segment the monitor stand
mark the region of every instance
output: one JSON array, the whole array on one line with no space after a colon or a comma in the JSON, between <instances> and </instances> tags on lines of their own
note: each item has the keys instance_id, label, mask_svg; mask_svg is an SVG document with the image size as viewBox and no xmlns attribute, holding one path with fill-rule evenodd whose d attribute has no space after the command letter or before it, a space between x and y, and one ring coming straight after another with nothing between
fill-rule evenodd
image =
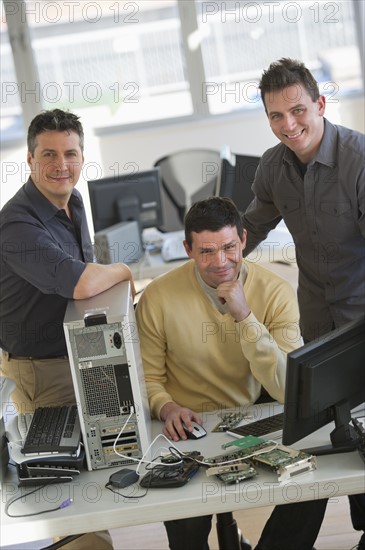
<instances>
[{"instance_id":1,"label":"monitor stand","mask_svg":"<svg viewBox=\"0 0 365 550\"><path fill-rule=\"evenodd\" d=\"M347 452L351 452L357 449L358 443L358 436L353 426L350 426L351 418L351 412L349 403L345 399L333 407L335 428L330 434L331 444L307 449L302 449L303 451L317 456L331 454Z\"/></svg>"},{"instance_id":2,"label":"monitor stand","mask_svg":"<svg viewBox=\"0 0 365 550\"><path fill-rule=\"evenodd\" d=\"M117 208L118 216L120 221L137 221L141 232L141 218L140 220L141 211L140 202L138 197L134 195L128 195L127 197L121 198L117 201Z\"/></svg>"},{"instance_id":3,"label":"monitor stand","mask_svg":"<svg viewBox=\"0 0 365 550\"><path fill-rule=\"evenodd\" d=\"M352 452L357 449L357 444L355 443L352 445L340 446L336 447L329 445L300 449L304 452L313 455L319 456L339 453Z\"/></svg>"}]
</instances>

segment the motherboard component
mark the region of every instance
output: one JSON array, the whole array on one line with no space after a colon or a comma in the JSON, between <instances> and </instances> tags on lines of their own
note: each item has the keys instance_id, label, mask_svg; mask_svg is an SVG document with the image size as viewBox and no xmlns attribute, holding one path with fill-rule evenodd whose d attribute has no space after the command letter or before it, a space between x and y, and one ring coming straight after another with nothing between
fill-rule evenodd
<instances>
[{"instance_id":1,"label":"motherboard component","mask_svg":"<svg viewBox=\"0 0 365 550\"><path fill-rule=\"evenodd\" d=\"M278 481L286 481L300 474L309 472L316 469L316 458L312 455L282 445L278 445L270 451L260 455L253 456L251 460L255 465L264 467L273 471L278 475Z\"/></svg>"},{"instance_id":2,"label":"motherboard component","mask_svg":"<svg viewBox=\"0 0 365 550\"><path fill-rule=\"evenodd\" d=\"M249 465L245 465L246 467L236 471L226 472L216 474L216 477L220 479L223 483L228 485L241 482L251 478L257 475L257 471L254 467ZM244 465L239 465L242 466Z\"/></svg>"},{"instance_id":3,"label":"motherboard component","mask_svg":"<svg viewBox=\"0 0 365 550\"><path fill-rule=\"evenodd\" d=\"M223 413L219 415L221 420L212 430L212 432L225 432L230 430L234 428L245 418L247 418L247 415L240 412L226 412L228 413Z\"/></svg>"},{"instance_id":4,"label":"motherboard component","mask_svg":"<svg viewBox=\"0 0 365 550\"><path fill-rule=\"evenodd\" d=\"M205 459L205 463L209 465L222 465L225 463L231 464L237 462L241 462L250 458L255 453L265 452L273 449L276 447L276 443L270 442L263 439L252 436L248 436L245 438L237 439L223 445L221 446L225 449L232 446L232 450L230 450L226 453L207 458Z\"/></svg>"},{"instance_id":5,"label":"motherboard component","mask_svg":"<svg viewBox=\"0 0 365 550\"><path fill-rule=\"evenodd\" d=\"M206 476L216 475L224 473L247 472L252 468L252 465L247 462L242 461L231 464L225 464L209 467L206 471Z\"/></svg>"},{"instance_id":6,"label":"motherboard component","mask_svg":"<svg viewBox=\"0 0 365 550\"><path fill-rule=\"evenodd\" d=\"M205 459L205 464L209 466L207 475L231 473L238 473L246 471L244 465L240 471L241 464L257 467L260 466L275 472L279 481L285 481L297 475L316 469L316 458L308 453L290 448L277 443L253 436L246 436L246 437L233 440L221 446L225 449L231 449L227 453L211 457Z\"/></svg>"}]
</instances>

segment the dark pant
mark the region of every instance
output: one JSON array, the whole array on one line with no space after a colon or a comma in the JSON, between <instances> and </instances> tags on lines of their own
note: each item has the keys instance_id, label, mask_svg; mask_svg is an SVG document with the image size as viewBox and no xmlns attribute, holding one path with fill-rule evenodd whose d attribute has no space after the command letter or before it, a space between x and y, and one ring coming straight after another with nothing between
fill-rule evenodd
<instances>
[{"instance_id":1,"label":"dark pant","mask_svg":"<svg viewBox=\"0 0 365 550\"><path fill-rule=\"evenodd\" d=\"M184 519L168 521L164 524L166 529L170 548L172 550L209 550L208 541L209 534L211 530L212 515Z\"/></svg>"},{"instance_id":2,"label":"dark pant","mask_svg":"<svg viewBox=\"0 0 365 550\"><path fill-rule=\"evenodd\" d=\"M276 506L266 524L255 550L311 550L318 536L324 517L328 499L322 499L315 501L309 501ZM210 550L207 542L211 527L212 516L203 516L194 518L165 522L170 550ZM365 531L365 494L349 496L351 517L354 529Z\"/></svg>"},{"instance_id":3,"label":"dark pant","mask_svg":"<svg viewBox=\"0 0 365 550\"><path fill-rule=\"evenodd\" d=\"M349 496L350 507L351 517L352 523L355 530L364 531L365 533L365 494L361 494L357 495L353 495Z\"/></svg>"},{"instance_id":4,"label":"dark pant","mask_svg":"<svg viewBox=\"0 0 365 550\"><path fill-rule=\"evenodd\" d=\"M282 505L275 507L263 530L261 537L255 550L311 550L316 540L322 524L328 500L324 499L316 501L301 502L299 503ZM349 495L352 524L355 529L365 531L365 495Z\"/></svg>"},{"instance_id":5,"label":"dark pant","mask_svg":"<svg viewBox=\"0 0 365 550\"><path fill-rule=\"evenodd\" d=\"M323 498L322 500L286 504L275 507L263 530L261 537L255 550L311 550L314 544L321 526L325 512L328 500Z\"/></svg>"}]
</instances>

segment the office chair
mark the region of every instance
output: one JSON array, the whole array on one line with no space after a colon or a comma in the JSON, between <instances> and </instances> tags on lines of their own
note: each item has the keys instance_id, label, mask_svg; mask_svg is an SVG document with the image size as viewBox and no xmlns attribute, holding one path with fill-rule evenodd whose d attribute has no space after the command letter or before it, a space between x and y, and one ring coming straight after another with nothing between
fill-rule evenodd
<instances>
[{"instance_id":1,"label":"office chair","mask_svg":"<svg viewBox=\"0 0 365 550\"><path fill-rule=\"evenodd\" d=\"M162 198L164 217L164 224L161 229L168 231L175 231L183 229L184 219L185 214L193 202L207 198L214 195L220 160L220 152L207 149L188 149L175 152L158 159L154 164L155 167L159 166L161 172L162 194Z\"/></svg>"}]
</instances>

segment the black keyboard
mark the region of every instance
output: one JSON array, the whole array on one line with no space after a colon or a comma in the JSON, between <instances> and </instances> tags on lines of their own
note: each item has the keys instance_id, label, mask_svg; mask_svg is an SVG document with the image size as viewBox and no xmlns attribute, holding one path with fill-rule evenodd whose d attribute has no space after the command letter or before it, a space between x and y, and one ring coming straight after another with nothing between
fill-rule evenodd
<instances>
[{"instance_id":1,"label":"black keyboard","mask_svg":"<svg viewBox=\"0 0 365 550\"><path fill-rule=\"evenodd\" d=\"M278 413L278 414L265 418L261 419L245 425L230 429L229 433L243 437L250 435L258 437L267 435L278 431L283 429L283 423L284 413Z\"/></svg>"},{"instance_id":2,"label":"black keyboard","mask_svg":"<svg viewBox=\"0 0 365 550\"><path fill-rule=\"evenodd\" d=\"M79 447L81 436L80 424L76 404L71 406L53 407L43 407L36 409L22 449L22 454L47 453L52 453L75 452Z\"/></svg>"}]
</instances>

